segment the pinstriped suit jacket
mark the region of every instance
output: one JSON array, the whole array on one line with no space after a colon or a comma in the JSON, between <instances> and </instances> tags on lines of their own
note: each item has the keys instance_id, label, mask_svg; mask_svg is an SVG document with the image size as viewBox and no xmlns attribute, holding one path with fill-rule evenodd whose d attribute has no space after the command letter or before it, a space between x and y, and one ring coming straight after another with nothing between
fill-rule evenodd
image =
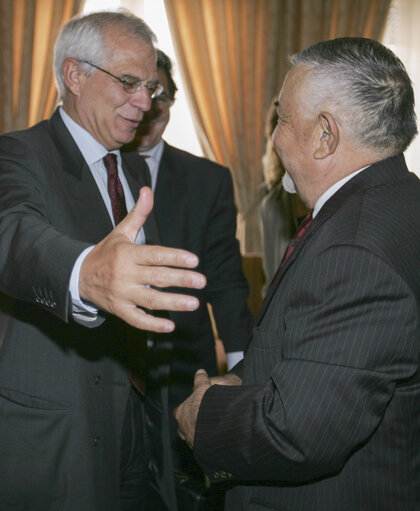
<instances>
[{"instance_id":1,"label":"pinstriped suit jacket","mask_svg":"<svg viewBox=\"0 0 420 511\"><path fill-rule=\"evenodd\" d=\"M243 387L213 386L206 392L199 411L194 448L196 457L213 479L231 479L235 485L227 494L226 510L337 511L418 511L420 507L420 387L419 368L420 324L420 180L407 170L402 155L372 165L346 183L323 207L268 292L241 367Z\"/></svg>"}]
</instances>

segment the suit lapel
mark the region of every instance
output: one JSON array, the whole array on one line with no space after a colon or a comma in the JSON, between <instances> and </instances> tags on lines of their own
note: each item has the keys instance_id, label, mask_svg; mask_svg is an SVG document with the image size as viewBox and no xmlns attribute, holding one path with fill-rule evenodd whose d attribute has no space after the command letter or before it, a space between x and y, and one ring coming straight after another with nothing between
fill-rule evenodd
<instances>
[{"instance_id":1,"label":"suit lapel","mask_svg":"<svg viewBox=\"0 0 420 511\"><path fill-rule=\"evenodd\" d=\"M61 159L57 164L57 168L63 169L63 185L66 191L65 195L73 204L70 210L79 229L81 240L93 243L97 243L107 236L113 228L112 222L99 190L88 166L76 144L63 122L57 109L49 121L49 131L54 142L58 149L57 153ZM146 185L150 185L150 175L147 167L143 160L135 153L122 153L122 163L124 172L131 191L135 200L137 200L140 188ZM156 222L153 212L149 215L144 226L147 243L159 244L159 237Z\"/></svg>"},{"instance_id":2,"label":"suit lapel","mask_svg":"<svg viewBox=\"0 0 420 511\"><path fill-rule=\"evenodd\" d=\"M121 152L124 172L132 193L134 200L137 201L140 189L144 186L151 186L151 182L150 173L146 163L136 152ZM154 211L155 206L144 224L144 230L147 244L160 244L160 238Z\"/></svg>"},{"instance_id":3,"label":"suit lapel","mask_svg":"<svg viewBox=\"0 0 420 511\"><path fill-rule=\"evenodd\" d=\"M159 168L155 194L155 210L161 238L165 244L168 243L173 247L173 242L179 241L180 237L173 229L173 223L166 220L171 218L176 214L178 218L185 213L187 205L187 195L184 189L186 185L185 172L177 162L177 158L173 158L172 147L165 143ZM182 225L182 222L177 222L176 225Z\"/></svg>"},{"instance_id":4,"label":"suit lapel","mask_svg":"<svg viewBox=\"0 0 420 511\"><path fill-rule=\"evenodd\" d=\"M54 157L60 158L60 162L50 161L50 165L55 165L58 171L62 172L59 180L65 190L64 196L71 202L70 213L79 229L81 240L96 243L105 237L113 228L109 215L99 190L87 164L72 137L65 126L57 109L48 122L49 131L58 150Z\"/></svg>"}]
</instances>

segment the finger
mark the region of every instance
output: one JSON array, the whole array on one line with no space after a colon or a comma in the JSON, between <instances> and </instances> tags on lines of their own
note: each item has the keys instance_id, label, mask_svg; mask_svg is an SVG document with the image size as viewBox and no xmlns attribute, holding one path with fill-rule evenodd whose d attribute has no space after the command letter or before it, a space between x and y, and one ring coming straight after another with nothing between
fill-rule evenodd
<instances>
[{"instance_id":1,"label":"finger","mask_svg":"<svg viewBox=\"0 0 420 511\"><path fill-rule=\"evenodd\" d=\"M137 245L135 251L135 264L155 266L165 266L187 268L193 268L197 266L199 261L198 257L194 254L185 250L151 245Z\"/></svg>"},{"instance_id":2,"label":"finger","mask_svg":"<svg viewBox=\"0 0 420 511\"><path fill-rule=\"evenodd\" d=\"M200 289L204 288L206 284L206 280L205 276L197 272L175 268L162 267L158 266L137 265L133 267L132 271L135 272L130 278L131 283L137 285L148 285L159 288L170 287L182 287Z\"/></svg>"},{"instance_id":3,"label":"finger","mask_svg":"<svg viewBox=\"0 0 420 511\"><path fill-rule=\"evenodd\" d=\"M242 384L242 380L235 374L231 373L227 373L227 374L220 376L211 377L210 380L211 384L214 385L237 386Z\"/></svg>"},{"instance_id":4,"label":"finger","mask_svg":"<svg viewBox=\"0 0 420 511\"><path fill-rule=\"evenodd\" d=\"M198 298L188 295L172 293L169 293L151 288L141 287L137 293L133 292L129 297L131 304L150 310L190 311L195 311L200 305Z\"/></svg>"},{"instance_id":5,"label":"finger","mask_svg":"<svg viewBox=\"0 0 420 511\"><path fill-rule=\"evenodd\" d=\"M122 221L118 225L113 231L124 234L130 241L134 242L140 230L144 224L153 207L153 191L148 187L142 187L140 191L138 200L132 209Z\"/></svg>"},{"instance_id":6,"label":"finger","mask_svg":"<svg viewBox=\"0 0 420 511\"><path fill-rule=\"evenodd\" d=\"M137 307L127 307L121 311L115 311L114 313L130 325L138 329L152 332L163 333L167 333L171 332L175 329L175 325L171 320L154 316Z\"/></svg>"},{"instance_id":7,"label":"finger","mask_svg":"<svg viewBox=\"0 0 420 511\"><path fill-rule=\"evenodd\" d=\"M207 385L207 386L211 385L211 383L209 377L207 373L204 369L200 369L195 373L194 380L194 391L203 385Z\"/></svg>"}]
</instances>

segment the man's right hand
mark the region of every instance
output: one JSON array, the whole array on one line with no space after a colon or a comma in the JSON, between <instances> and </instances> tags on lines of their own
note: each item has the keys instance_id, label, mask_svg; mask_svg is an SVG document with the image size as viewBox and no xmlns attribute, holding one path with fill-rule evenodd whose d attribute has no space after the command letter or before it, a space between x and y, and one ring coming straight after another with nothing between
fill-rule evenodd
<instances>
[{"instance_id":1,"label":"man's right hand","mask_svg":"<svg viewBox=\"0 0 420 511\"><path fill-rule=\"evenodd\" d=\"M206 278L199 273L178 268L195 268L198 264L198 257L188 251L158 246L136 245L135 240L153 206L153 195L150 188L145 187L141 189L138 201L124 220L120 222L106 238L93 248L82 264L79 281L79 290L81 298L94 304L98 307L119 317L134 327L144 330L159 332L171 332L176 325L168 319L153 316L142 309L158 310L191 311L198 308L200 302L195 297L156 290L148 286L161 288L173 286L201 289L206 285Z\"/></svg>"}]
</instances>

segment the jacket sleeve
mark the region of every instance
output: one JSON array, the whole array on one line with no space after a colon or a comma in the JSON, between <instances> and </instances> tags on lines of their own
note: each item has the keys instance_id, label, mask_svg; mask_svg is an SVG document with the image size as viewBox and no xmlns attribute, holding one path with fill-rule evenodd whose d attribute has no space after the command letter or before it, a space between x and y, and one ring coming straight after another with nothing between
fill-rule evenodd
<instances>
[{"instance_id":1,"label":"jacket sleeve","mask_svg":"<svg viewBox=\"0 0 420 511\"><path fill-rule=\"evenodd\" d=\"M59 232L54 226L56 221L49 207L49 198L58 193L58 189L54 189L36 153L26 141L12 134L0 137L0 287L2 292L20 300L34 303L56 315L65 321L69 319L71 307L68 288L71 271L78 256L89 244L77 241ZM58 201L56 196L53 201Z\"/></svg>"}]
</instances>

